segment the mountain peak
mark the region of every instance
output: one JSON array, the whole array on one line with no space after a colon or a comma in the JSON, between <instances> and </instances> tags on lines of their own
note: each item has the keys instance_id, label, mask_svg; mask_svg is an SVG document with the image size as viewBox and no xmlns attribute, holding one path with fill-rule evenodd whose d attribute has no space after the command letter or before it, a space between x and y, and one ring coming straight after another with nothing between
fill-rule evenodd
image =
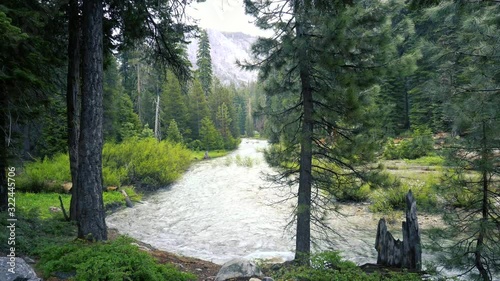
<instances>
[{"instance_id":1,"label":"mountain peak","mask_svg":"<svg viewBox=\"0 0 500 281\"><path fill-rule=\"evenodd\" d=\"M228 85L232 83L238 86L244 85L257 80L257 71L249 71L241 69L236 63L237 60L243 61L250 60L250 49L252 44L256 41L257 37L240 32L223 32L211 29L207 29L207 33L209 38L211 49L212 69L214 74L224 85ZM188 57L194 68L197 69L196 60L196 56L198 45L198 39L194 38L188 46Z\"/></svg>"}]
</instances>

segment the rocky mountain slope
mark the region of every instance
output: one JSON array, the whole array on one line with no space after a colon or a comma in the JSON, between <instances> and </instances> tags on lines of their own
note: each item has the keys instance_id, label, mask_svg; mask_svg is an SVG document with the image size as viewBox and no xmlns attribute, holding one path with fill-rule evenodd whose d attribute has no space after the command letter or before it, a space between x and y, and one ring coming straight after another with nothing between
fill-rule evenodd
<instances>
[{"instance_id":1,"label":"rocky mountain slope","mask_svg":"<svg viewBox=\"0 0 500 281\"><path fill-rule=\"evenodd\" d=\"M252 72L244 70L236 65L236 60L244 61L250 59L249 53L251 45L257 38L253 36L238 32L238 33L221 32L216 30L208 29L207 31L211 47L212 66L215 76L219 78L223 84L227 85L233 83L240 86L253 81L257 81L257 72ZM195 69L197 68L196 63L196 57L198 41L195 37L187 47L188 57Z\"/></svg>"}]
</instances>

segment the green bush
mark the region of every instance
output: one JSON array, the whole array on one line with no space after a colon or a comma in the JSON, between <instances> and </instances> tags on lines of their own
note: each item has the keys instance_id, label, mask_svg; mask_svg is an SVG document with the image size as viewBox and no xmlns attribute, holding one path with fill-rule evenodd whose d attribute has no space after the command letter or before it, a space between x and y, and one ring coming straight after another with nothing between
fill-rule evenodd
<instances>
[{"instance_id":1,"label":"green bush","mask_svg":"<svg viewBox=\"0 0 500 281\"><path fill-rule=\"evenodd\" d=\"M445 164L445 160L443 157L439 156L424 156L419 158L413 159L407 159L406 158L405 163L410 164L422 165L429 166L441 166Z\"/></svg>"},{"instance_id":2,"label":"green bush","mask_svg":"<svg viewBox=\"0 0 500 281\"><path fill-rule=\"evenodd\" d=\"M438 203L437 193L435 189L436 182L431 180L427 181L423 181L417 180L417 181L397 183L396 185L386 189L379 189L373 192L371 196L372 204L370 207L371 211L376 212L389 212L393 210L405 210L406 206L405 197L409 190L411 190L417 203L417 209L425 211L434 211Z\"/></svg>"},{"instance_id":3,"label":"green bush","mask_svg":"<svg viewBox=\"0 0 500 281\"><path fill-rule=\"evenodd\" d=\"M180 281L197 279L194 275L187 273L181 272L170 265L165 265L157 264L153 257L138 249L138 247L131 244L133 240L126 237L120 237L113 241L105 243L95 243L89 244L86 242L78 241L61 246L47 247L41 254L39 267L43 272L46 278L55 272L76 272L75 280L90 281L97 281L101 280L112 281L132 280L137 281L173 280Z\"/></svg>"},{"instance_id":4,"label":"green bush","mask_svg":"<svg viewBox=\"0 0 500 281\"><path fill-rule=\"evenodd\" d=\"M401 273L397 274L381 275L376 273L372 274L368 274L364 272L352 262L343 260L337 252L324 252L316 255L312 256L310 266L300 266L286 267L281 269L273 276L275 280L289 280L312 281L378 281L382 280L393 281L411 281L422 280L419 276L415 274Z\"/></svg>"},{"instance_id":5,"label":"green bush","mask_svg":"<svg viewBox=\"0 0 500 281\"><path fill-rule=\"evenodd\" d=\"M69 166L69 158L67 154L57 154L51 158L47 158L33 162L26 163L20 174L16 178L16 187L19 191L32 192L40 192L44 191L49 192L63 192L62 185L65 182L70 182L71 178Z\"/></svg>"},{"instance_id":6,"label":"green bush","mask_svg":"<svg viewBox=\"0 0 500 281\"><path fill-rule=\"evenodd\" d=\"M154 139L141 139L133 138L119 144L114 144L108 143L104 145L103 154L103 164L104 168L110 170L104 174L112 175L110 182L117 181L121 184L136 184L156 187L169 184L178 179L181 175L188 167L190 163L191 152L182 145L164 141L159 142Z\"/></svg>"},{"instance_id":7,"label":"green bush","mask_svg":"<svg viewBox=\"0 0 500 281\"><path fill-rule=\"evenodd\" d=\"M135 136L121 143L105 143L103 150L103 172L104 186L117 186L133 184L147 185L156 187L169 184L176 180L188 167L191 161L191 152L181 144L176 144L166 141L159 142L152 138L140 139ZM69 163L69 158L67 154L59 154L50 159L46 158L42 161L38 161L27 163L22 171L16 178L16 185L19 191L30 192L63 192L62 183L71 182Z\"/></svg>"},{"instance_id":8,"label":"green bush","mask_svg":"<svg viewBox=\"0 0 500 281\"><path fill-rule=\"evenodd\" d=\"M362 184L361 186L351 185L343 185L341 189L336 189L332 192L336 200L340 201L341 202L363 202L369 199L370 193L371 193L369 184Z\"/></svg>"},{"instance_id":9,"label":"green bush","mask_svg":"<svg viewBox=\"0 0 500 281\"><path fill-rule=\"evenodd\" d=\"M410 138L406 139L402 139L399 143L395 143L394 139L389 139L384 152L384 157L387 159L415 159L421 157L426 156L432 153L434 149L433 148L434 141L432 137L432 131L428 128L417 128L414 129Z\"/></svg>"}]
</instances>

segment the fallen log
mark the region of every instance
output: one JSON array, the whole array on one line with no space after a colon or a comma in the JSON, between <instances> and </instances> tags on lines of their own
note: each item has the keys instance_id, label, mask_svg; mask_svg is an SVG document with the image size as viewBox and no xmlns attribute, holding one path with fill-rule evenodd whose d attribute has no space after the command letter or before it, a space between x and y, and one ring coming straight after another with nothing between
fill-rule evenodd
<instances>
[{"instance_id":1,"label":"fallen log","mask_svg":"<svg viewBox=\"0 0 500 281\"><path fill-rule=\"evenodd\" d=\"M125 190L121 190L121 192L125 199L126 205L127 207L132 208L133 206L133 204L126 192Z\"/></svg>"}]
</instances>

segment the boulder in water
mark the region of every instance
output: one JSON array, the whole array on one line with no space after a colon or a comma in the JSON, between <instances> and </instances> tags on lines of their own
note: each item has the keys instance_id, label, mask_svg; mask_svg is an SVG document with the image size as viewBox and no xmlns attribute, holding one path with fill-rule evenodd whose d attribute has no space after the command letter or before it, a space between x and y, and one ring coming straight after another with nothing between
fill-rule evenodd
<instances>
[{"instance_id":1,"label":"boulder in water","mask_svg":"<svg viewBox=\"0 0 500 281\"><path fill-rule=\"evenodd\" d=\"M262 277L264 276L260 268L255 262L242 258L238 258L229 261L225 263L219 271L216 277L215 281L222 281L227 280L233 278L243 278Z\"/></svg>"}]
</instances>

